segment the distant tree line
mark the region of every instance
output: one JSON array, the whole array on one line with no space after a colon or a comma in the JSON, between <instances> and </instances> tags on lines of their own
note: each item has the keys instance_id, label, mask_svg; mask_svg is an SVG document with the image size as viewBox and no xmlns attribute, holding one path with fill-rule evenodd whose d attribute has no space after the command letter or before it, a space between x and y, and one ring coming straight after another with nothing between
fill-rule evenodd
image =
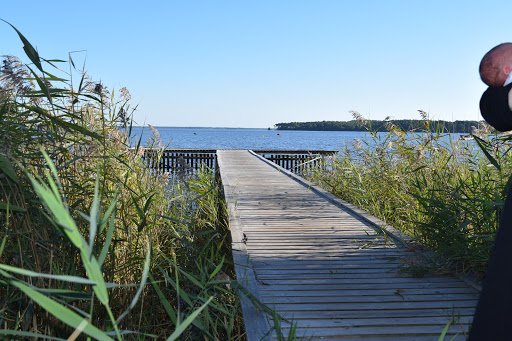
<instances>
[{"instance_id":1,"label":"distant tree line","mask_svg":"<svg viewBox=\"0 0 512 341\"><path fill-rule=\"evenodd\" d=\"M322 131L366 131L371 126L372 131L388 131L387 127L391 123L399 127L405 131L420 131L424 129L424 125L426 121L420 120L395 120L391 121L373 120L368 120L366 126L361 125L355 120L349 121L327 121L278 123L274 125L277 130L299 130ZM444 121L440 120L430 122L430 128L444 132L457 133L470 133L472 130L472 126L479 128L479 121Z\"/></svg>"}]
</instances>

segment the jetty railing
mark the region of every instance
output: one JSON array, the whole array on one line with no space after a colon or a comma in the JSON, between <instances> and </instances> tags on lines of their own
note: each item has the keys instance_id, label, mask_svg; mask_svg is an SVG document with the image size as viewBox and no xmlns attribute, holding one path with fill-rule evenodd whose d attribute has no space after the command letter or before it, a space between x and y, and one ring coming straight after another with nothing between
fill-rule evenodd
<instances>
[{"instance_id":1,"label":"jetty railing","mask_svg":"<svg viewBox=\"0 0 512 341\"><path fill-rule=\"evenodd\" d=\"M203 166L215 170L217 166L216 153L216 149L146 149L144 153L144 157L148 166L152 170L172 174L188 174L196 172Z\"/></svg>"},{"instance_id":2,"label":"jetty railing","mask_svg":"<svg viewBox=\"0 0 512 341\"><path fill-rule=\"evenodd\" d=\"M252 150L256 153L284 168L294 173L300 174L308 170L321 164L322 159L327 156L334 155L338 151L322 150L312 150L308 151L304 150Z\"/></svg>"},{"instance_id":3,"label":"jetty railing","mask_svg":"<svg viewBox=\"0 0 512 341\"><path fill-rule=\"evenodd\" d=\"M216 171L217 167L217 149L168 149L146 149L144 153L145 160L148 166L152 171L163 172L167 172L171 175L176 174L192 174L204 166ZM298 174L319 165L323 157L334 154L338 151L318 150L252 150L256 153L284 168Z\"/></svg>"}]
</instances>

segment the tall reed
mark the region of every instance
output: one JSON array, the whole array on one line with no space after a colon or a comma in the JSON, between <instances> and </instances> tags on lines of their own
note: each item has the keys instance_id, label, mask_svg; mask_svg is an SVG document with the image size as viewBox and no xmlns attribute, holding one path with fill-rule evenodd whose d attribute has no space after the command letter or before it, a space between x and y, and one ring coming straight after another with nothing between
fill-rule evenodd
<instances>
[{"instance_id":1,"label":"tall reed","mask_svg":"<svg viewBox=\"0 0 512 341\"><path fill-rule=\"evenodd\" d=\"M430 120L424 111L420 111L424 123L422 131L405 131L387 118L387 132L374 131L367 125L368 133L365 139L354 141L335 157L327 160L325 164L305 176L342 198L364 209L389 224L408 233L443 256L461 271L473 271L481 275L485 272L487 262L497 228L505 197L509 187L512 170L511 140L509 135L500 136L492 132L485 123L473 129L470 140L455 137L448 132L440 130L436 123ZM368 123L355 111L353 116L362 124Z\"/></svg>"},{"instance_id":2,"label":"tall reed","mask_svg":"<svg viewBox=\"0 0 512 341\"><path fill-rule=\"evenodd\" d=\"M78 69L71 55L68 62L43 59L16 28L32 65L25 65L15 56L4 57L0 81L0 333L7 338L26 338L77 339L86 335L95 339L132 339L161 338L190 340L205 339L244 339L244 334L233 270L225 208L212 172L206 169L180 182L171 181L168 174L154 174L146 167L143 147L131 139L132 109L128 90L124 88L117 93L90 79L84 71ZM147 147L158 147L156 132L153 144Z\"/></svg>"}]
</instances>

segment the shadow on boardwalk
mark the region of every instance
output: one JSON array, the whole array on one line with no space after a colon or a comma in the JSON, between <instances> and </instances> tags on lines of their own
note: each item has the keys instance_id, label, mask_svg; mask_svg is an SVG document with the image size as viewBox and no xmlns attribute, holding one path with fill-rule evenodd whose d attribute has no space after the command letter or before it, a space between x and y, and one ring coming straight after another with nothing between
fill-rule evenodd
<instances>
[{"instance_id":1,"label":"shadow on boardwalk","mask_svg":"<svg viewBox=\"0 0 512 341\"><path fill-rule=\"evenodd\" d=\"M234 254L239 278L264 303L276 309L278 313L297 323L297 335L315 339L346 340L437 340L448 321L457 323L449 329L446 341L459 332L458 340L462 340L474 313L479 292L454 276L429 274L422 278L414 278L410 273L399 271L407 260L416 257L414 252L386 241L383 236L377 236L365 219L340 208L247 151L219 151L218 158L225 195L230 207ZM249 340L259 340L269 324L262 323L262 313L244 304L244 313Z\"/></svg>"}]
</instances>

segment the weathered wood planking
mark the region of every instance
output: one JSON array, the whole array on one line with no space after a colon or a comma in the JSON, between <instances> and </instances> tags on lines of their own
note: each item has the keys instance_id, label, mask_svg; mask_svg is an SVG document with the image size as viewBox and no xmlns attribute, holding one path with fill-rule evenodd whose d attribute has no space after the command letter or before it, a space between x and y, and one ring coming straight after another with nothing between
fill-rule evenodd
<instances>
[{"instance_id":1,"label":"weathered wood planking","mask_svg":"<svg viewBox=\"0 0 512 341\"><path fill-rule=\"evenodd\" d=\"M479 292L454 276L429 274L423 278L415 278L403 269L417 261L417 255L400 242L378 233L373 226L376 219L357 209L344 207L321 195L307 183L291 177L283 170L251 152L243 150L219 150L217 154L220 173L225 195L228 202L238 280L263 302L297 324L297 336L315 339L371 341L376 340L437 340L449 320L457 321L448 330L446 340L459 333L455 340L463 340L476 306ZM243 309L249 340L272 339L274 335L266 316L247 302L243 302ZM290 330L290 324L285 322L281 325L285 333Z\"/></svg>"}]
</instances>

